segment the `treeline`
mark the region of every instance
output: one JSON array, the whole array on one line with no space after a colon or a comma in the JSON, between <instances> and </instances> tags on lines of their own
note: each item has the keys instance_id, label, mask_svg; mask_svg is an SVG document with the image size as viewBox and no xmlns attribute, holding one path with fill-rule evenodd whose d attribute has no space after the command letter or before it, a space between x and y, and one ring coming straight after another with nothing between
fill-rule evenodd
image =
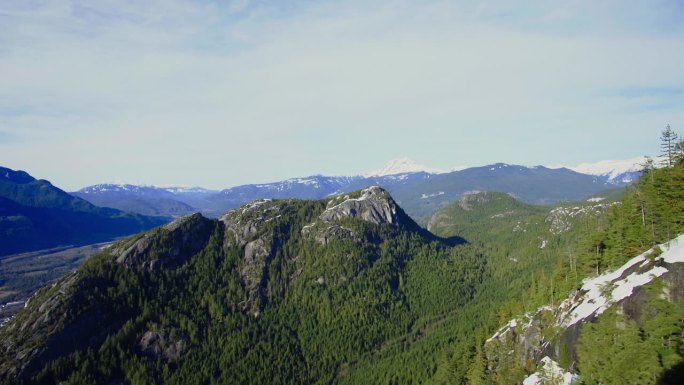
<instances>
[{"instance_id":1,"label":"treeline","mask_svg":"<svg viewBox=\"0 0 684 385\"><path fill-rule=\"evenodd\" d=\"M663 132L661 138L662 153L658 160L648 159L640 179L627 188L621 201L609 210L605 220L598 220L594 228L589 230L578 242L578 252L571 258L565 258L563 265L556 269L556 279L554 291L562 298L571 290L579 288L584 277L596 275L617 268L633 257L659 244L674 238L684 232L684 159L681 142L668 126Z\"/></svg>"},{"instance_id":2,"label":"treeline","mask_svg":"<svg viewBox=\"0 0 684 385\"><path fill-rule=\"evenodd\" d=\"M625 189L623 197L605 212L589 216L577 227L576 238L559 249L554 269L537 272L530 288L524 292L524 300L513 299L503 307L513 318L546 305L556 306L571 293L581 288L583 279L616 269L633 257L659 244L671 240L684 232L684 147L668 125L661 135L661 155L658 160L647 159L640 179ZM559 362L562 367L579 373L583 384L678 384L684 382L684 300L673 303L661 295L668 290L659 278L647 286L648 298L637 318L630 318L612 307L595 322L586 324L582 329L574 360L570 362L565 345L555 339L559 332L552 311L541 312L539 333L559 346ZM529 359L523 359L524 353L511 341L505 340L488 347L490 354L498 359L494 368L483 356L484 348L479 345L473 349L468 374L468 384L514 384L539 368ZM508 319L499 321L499 327Z\"/></svg>"}]
</instances>

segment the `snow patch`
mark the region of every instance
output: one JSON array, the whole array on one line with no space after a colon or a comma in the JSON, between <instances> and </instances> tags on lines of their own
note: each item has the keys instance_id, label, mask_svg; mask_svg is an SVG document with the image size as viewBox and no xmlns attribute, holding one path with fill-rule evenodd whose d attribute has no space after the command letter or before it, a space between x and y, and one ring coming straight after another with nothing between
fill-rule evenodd
<instances>
[{"instance_id":1,"label":"snow patch","mask_svg":"<svg viewBox=\"0 0 684 385\"><path fill-rule=\"evenodd\" d=\"M427 199L433 197L444 195L446 193L443 191L439 191L439 192L431 194L429 194L423 193L420 198L421 199Z\"/></svg>"},{"instance_id":2,"label":"snow patch","mask_svg":"<svg viewBox=\"0 0 684 385\"><path fill-rule=\"evenodd\" d=\"M176 194L202 193L209 193L213 191L199 187L191 186L169 186L167 187L157 187L169 192Z\"/></svg>"},{"instance_id":3,"label":"snow patch","mask_svg":"<svg viewBox=\"0 0 684 385\"><path fill-rule=\"evenodd\" d=\"M668 272L666 267L653 265L648 271L634 272L621 279L625 272L636 267L641 268L648 266L647 258L655 249L651 249L633 258L617 270L589 279L584 279L581 292L586 293L578 299L567 299L560 307L570 309L566 317L561 317L563 326L568 327L591 316L603 313L611 304L622 300L630 296L636 288L646 285L654 279ZM663 251L659 259L668 264L684 262L684 234L679 237L659 246Z\"/></svg>"},{"instance_id":4,"label":"snow patch","mask_svg":"<svg viewBox=\"0 0 684 385\"><path fill-rule=\"evenodd\" d=\"M619 175L630 172L640 172L643 168L642 164L646 164L646 157L643 156L625 160L606 160L593 163L585 163L572 167L567 168L580 173L599 176L606 176L610 179L616 179Z\"/></svg>"},{"instance_id":5,"label":"snow patch","mask_svg":"<svg viewBox=\"0 0 684 385\"><path fill-rule=\"evenodd\" d=\"M488 343L493 340L501 337L507 334L508 332L517 327L518 323L517 319L512 319L512 320L497 331L493 336L488 339L487 339L485 343Z\"/></svg>"},{"instance_id":6,"label":"snow patch","mask_svg":"<svg viewBox=\"0 0 684 385\"><path fill-rule=\"evenodd\" d=\"M532 374L525 379L522 384L525 385L557 384L562 385L570 385L579 381L579 377L578 376L566 371L562 368L554 361L548 357L545 357L541 359L542 366L540 370Z\"/></svg>"},{"instance_id":7,"label":"snow patch","mask_svg":"<svg viewBox=\"0 0 684 385\"><path fill-rule=\"evenodd\" d=\"M372 186L365 189L361 190L361 196L358 198L350 198L349 195L339 196L333 199L328 202L327 207L325 211L331 210L344 203L350 201L358 201L356 202L364 201L372 197L376 194L382 190L377 186ZM342 199L342 202L337 202Z\"/></svg>"},{"instance_id":8,"label":"snow patch","mask_svg":"<svg viewBox=\"0 0 684 385\"><path fill-rule=\"evenodd\" d=\"M262 199L253 202L248 206L244 207L242 210L242 214L243 214L256 208L271 201L271 199Z\"/></svg>"},{"instance_id":9,"label":"snow patch","mask_svg":"<svg viewBox=\"0 0 684 385\"><path fill-rule=\"evenodd\" d=\"M381 169L368 173L362 175L365 177L376 177L409 173L423 172L432 173L441 173L441 170L418 164L410 158L400 158L398 159L394 159L390 161Z\"/></svg>"}]
</instances>

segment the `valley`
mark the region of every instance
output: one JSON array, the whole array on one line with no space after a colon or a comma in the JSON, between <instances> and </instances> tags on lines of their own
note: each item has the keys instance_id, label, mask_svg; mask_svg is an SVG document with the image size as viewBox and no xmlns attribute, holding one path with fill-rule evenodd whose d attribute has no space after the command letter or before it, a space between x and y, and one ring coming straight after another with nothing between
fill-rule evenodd
<instances>
[{"instance_id":1,"label":"valley","mask_svg":"<svg viewBox=\"0 0 684 385\"><path fill-rule=\"evenodd\" d=\"M212 219L196 213L182 216L160 227L110 243L5 256L0 262L3 284L5 322L0 331L5 342L0 357L0 378L30 383L98 383L109 381L129 383L254 383L432 383L495 383L540 382L546 370L575 381L577 353L571 353L571 362L546 348L556 337L525 337L542 348L513 361L502 359L501 351L522 340L502 340L501 347L492 341L530 331L496 332L502 323L512 328L530 321L545 336L545 313L538 322L518 318L549 302L556 305L581 282L579 271L587 267L584 242L614 225L633 196L630 188L612 188L585 195L583 200L541 205L522 201L509 192L486 192L460 185L464 191L452 203L443 205L418 224L388 190L374 186L317 200L286 198L260 198ZM507 165L486 172L508 171ZM126 186L126 191L141 191L136 186ZM77 333L90 336L86 341L76 337ZM27 295L50 282L27 300ZM602 271L613 265L607 263L598 267ZM211 194L206 190L195 190L195 194ZM513 168L513 175L527 171ZM567 265L575 275L567 276ZM658 175L668 171L651 170Z\"/></svg>"},{"instance_id":2,"label":"valley","mask_svg":"<svg viewBox=\"0 0 684 385\"><path fill-rule=\"evenodd\" d=\"M0 385L684 385L684 135L684 1L445 1L441 0L357 1L310 0L0 1Z\"/></svg>"},{"instance_id":3,"label":"valley","mask_svg":"<svg viewBox=\"0 0 684 385\"><path fill-rule=\"evenodd\" d=\"M506 304L512 293L523 293L532 281L532 276L520 273L546 269L550 271L556 261L554 253L571 238L576 235L588 220L582 215L568 218L567 230L561 234L552 234L550 217L553 206L543 207L530 205L517 201L506 194L478 193L466 195L454 205L468 215L453 213L447 208L433 217L431 230L447 239L460 234L468 243L447 252L449 246L440 253L439 241L421 252L420 247L409 254L396 250L384 257L382 250L395 242L381 235L385 231L396 232L393 227L420 234L423 230L411 220L382 189L354 193L318 203L318 209L305 201L259 201L233 211L220 219L235 237L238 245L244 245L244 261L255 264L238 268L242 278L231 273L223 278L224 273L212 279L237 279L241 284L210 286L209 294L216 290L220 293L231 287L238 291L227 298L244 298L241 302L227 302L219 295L206 304L209 314L218 311L223 322L242 320L243 327L255 322L265 328L260 334L282 323L272 318L283 311L277 309L304 294L319 299L309 305L299 304L292 310L302 322L302 315L298 309L302 306L323 311L309 321L314 323L305 330L317 332L309 338L317 339L332 332L329 328L336 324L345 327L354 318L340 318L327 313L339 306L347 309L349 298L343 290L361 291L351 297L359 308L351 313L374 319L376 323L385 317L391 317L380 323L386 330L375 340L365 323L351 322L361 328L357 344L341 349L348 351L334 360L344 360L327 368L326 372L334 374L326 380L342 383L357 383L363 379L379 383L392 378L401 383L413 380L465 375L464 369L456 372L443 372L443 365L455 365L449 362L457 357L464 358L463 352L475 344L474 334L483 325L495 325L498 319L495 309ZM132 246L138 237L107 249L114 253L132 249L137 250L130 256L120 255L116 260L134 270L137 264L142 267L140 279L157 281L150 273L166 266L163 262L164 254L159 254L151 260L144 256L155 252L157 241L151 240L150 246ZM306 237L325 247L316 246L309 262L298 267L300 258L293 259L280 252L297 253L297 248L309 243ZM520 242L510 244L506 250L492 250L490 246L495 239L482 237L509 234ZM305 213L313 209L324 222L306 220L299 225L289 219L297 206L296 212ZM450 218L448 222L461 220L463 224L456 230L440 229L438 222ZM382 274L391 274L386 278L364 278L374 270L384 271L388 263L395 267ZM309 350L313 345L301 340L296 344L308 360L312 360ZM275 251L275 255L270 254L268 245L287 234L291 234L276 243L286 242ZM271 222L282 235L274 237L269 229L265 234L263 226L271 228ZM184 245L175 246L170 245L158 250L186 249ZM175 294L165 293L162 298L186 297L179 292ZM399 362L403 362L404 370L399 372L388 369L396 366ZM245 324L244 312L258 318ZM541 236L546 237L550 246L540 248ZM501 230L483 232L481 226L489 226ZM108 252L97 258L102 263L109 259ZM334 256L340 252L351 254L341 260ZM354 253L355 246L347 251L342 251L358 243L363 247ZM205 321L205 327L211 327L214 315ZM186 217L171 227L185 226ZM349 215L364 218L360 223L357 219L344 219ZM330 348L339 352L342 345L333 344ZM463 276L470 284L464 286L464 282L454 276ZM321 227L321 223L331 220L334 225ZM178 261L161 270L175 269ZM327 311L321 305L332 300ZM341 268L342 275L330 274ZM212 360L206 351L203 360ZM404 241L415 242L413 235ZM500 239L496 244L509 244ZM291 330L299 330L295 325L290 325ZM371 227L363 224L364 220L370 222ZM221 257L212 263L217 263L226 257ZM376 371L384 366L388 371ZM391 311L396 305L398 313ZM134 311L137 305L126 311ZM427 251L436 246L436 251ZM301 240L288 244L303 236ZM342 262L347 258L354 258L346 262ZM255 361L252 365L263 365ZM283 223L290 223L283 229ZM317 372L320 377L325 372ZM235 263L242 264L238 258ZM274 262L278 267L274 271ZM187 251L192 254L198 251Z\"/></svg>"},{"instance_id":4,"label":"valley","mask_svg":"<svg viewBox=\"0 0 684 385\"><path fill-rule=\"evenodd\" d=\"M27 299L40 288L58 279L74 270L84 262L89 256L99 253L111 243L107 242L85 246L57 248L6 256L0 259L0 312L0 322L5 323L22 308Z\"/></svg>"}]
</instances>

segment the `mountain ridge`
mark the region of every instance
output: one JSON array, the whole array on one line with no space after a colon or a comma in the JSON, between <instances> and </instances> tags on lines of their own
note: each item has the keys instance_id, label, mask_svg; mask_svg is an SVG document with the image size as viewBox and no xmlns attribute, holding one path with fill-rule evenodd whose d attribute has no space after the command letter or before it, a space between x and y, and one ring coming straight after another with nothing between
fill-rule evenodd
<instances>
[{"instance_id":1,"label":"mountain ridge","mask_svg":"<svg viewBox=\"0 0 684 385\"><path fill-rule=\"evenodd\" d=\"M75 197L52 185L49 181L36 179L23 171L15 171L5 168L0 168L0 191L0 256L10 254L68 245L81 245L100 242L141 231L166 222L165 218L148 217L137 214L129 214L115 209L98 207L85 200Z\"/></svg>"},{"instance_id":2,"label":"mountain ridge","mask_svg":"<svg viewBox=\"0 0 684 385\"><path fill-rule=\"evenodd\" d=\"M531 167L497 163L490 165L443 173L432 173L418 171L379 176L332 176L316 175L273 182L242 185L217 191L197 188L193 191L176 192L175 188L126 185L97 185L84 188L73 194L97 204L146 214L153 213L165 213L171 216L183 215L193 211L199 211L211 217L217 217L225 211L257 199L269 198L274 199L296 198L303 199L319 199L360 189L370 185L379 185L391 192L406 211L414 218L424 220L447 203L470 191L497 191L510 193L530 203L550 203L565 200L578 200L602 190L624 185L623 181L610 181L605 177L581 174L569 169L554 169L541 166ZM147 206L141 201L130 202L133 197L147 201ZM531 183L530 187L521 186L520 182ZM175 211L169 211L176 205Z\"/></svg>"}]
</instances>

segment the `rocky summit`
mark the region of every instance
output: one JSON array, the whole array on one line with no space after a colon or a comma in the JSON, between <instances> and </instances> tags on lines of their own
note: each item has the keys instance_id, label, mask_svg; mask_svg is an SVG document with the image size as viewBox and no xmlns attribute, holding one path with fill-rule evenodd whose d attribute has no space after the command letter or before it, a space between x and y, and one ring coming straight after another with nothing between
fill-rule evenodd
<instances>
[{"instance_id":1,"label":"rocky summit","mask_svg":"<svg viewBox=\"0 0 684 385\"><path fill-rule=\"evenodd\" d=\"M25 310L0 331L3 343L0 353L0 378L40 383L47 377L61 378L63 371L51 372L59 357L82 357L83 352L91 352L94 362L108 361L111 369L96 375L102 382L121 381L123 360L165 366L174 373L199 359L217 363L223 360L226 368L239 368L242 354L255 355L272 336L281 335L283 326L307 340L276 339L270 342L281 346L271 352L296 348L300 353L287 357L287 367L298 367L292 360L321 360L313 342L335 334L338 328L359 330L355 337L340 339L334 350L351 356L365 353L382 341L402 334L421 312L425 280L415 276L426 273L434 252L446 259L450 245L427 235L401 209L385 190L374 186L359 191L319 201L285 200L258 200L233 210L214 221L194 213L147 232L121 240L90 260L74 273L39 291L28 302ZM322 361L315 372L300 372L312 380L323 378L335 370ZM439 295L452 295L453 307L462 302L456 279L453 287ZM129 353L119 359L105 358L99 354L112 348ZM377 325L397 323L405 326L377 334ZM333 313L315 311L329 300ZM213 341L213 333L219 333L223 342ZM210 347L226 356L203 350ZM224 375L235 376L239 371L231 370ZM251 383L262 383L257 376ZM470 273L466 280L476 279Z\"/></svg>"},{"instance_id":2,"label":"rocky summit","mask_svg":"<svg viewBox=\"0 0 684 385\"><path fill-rule=\"evenodd\" d=\"M359 197L352 198L348 195L338 197L328 202L328 208L318 217L323 221L329 222L344 218L359 218L371 223L378 224L384 223L393 224L398 224L400 219L397 210L397 205L389 196L388 192L377 186L373 186L366 189L362 190Z\"/></svg>"}]
</instances>

